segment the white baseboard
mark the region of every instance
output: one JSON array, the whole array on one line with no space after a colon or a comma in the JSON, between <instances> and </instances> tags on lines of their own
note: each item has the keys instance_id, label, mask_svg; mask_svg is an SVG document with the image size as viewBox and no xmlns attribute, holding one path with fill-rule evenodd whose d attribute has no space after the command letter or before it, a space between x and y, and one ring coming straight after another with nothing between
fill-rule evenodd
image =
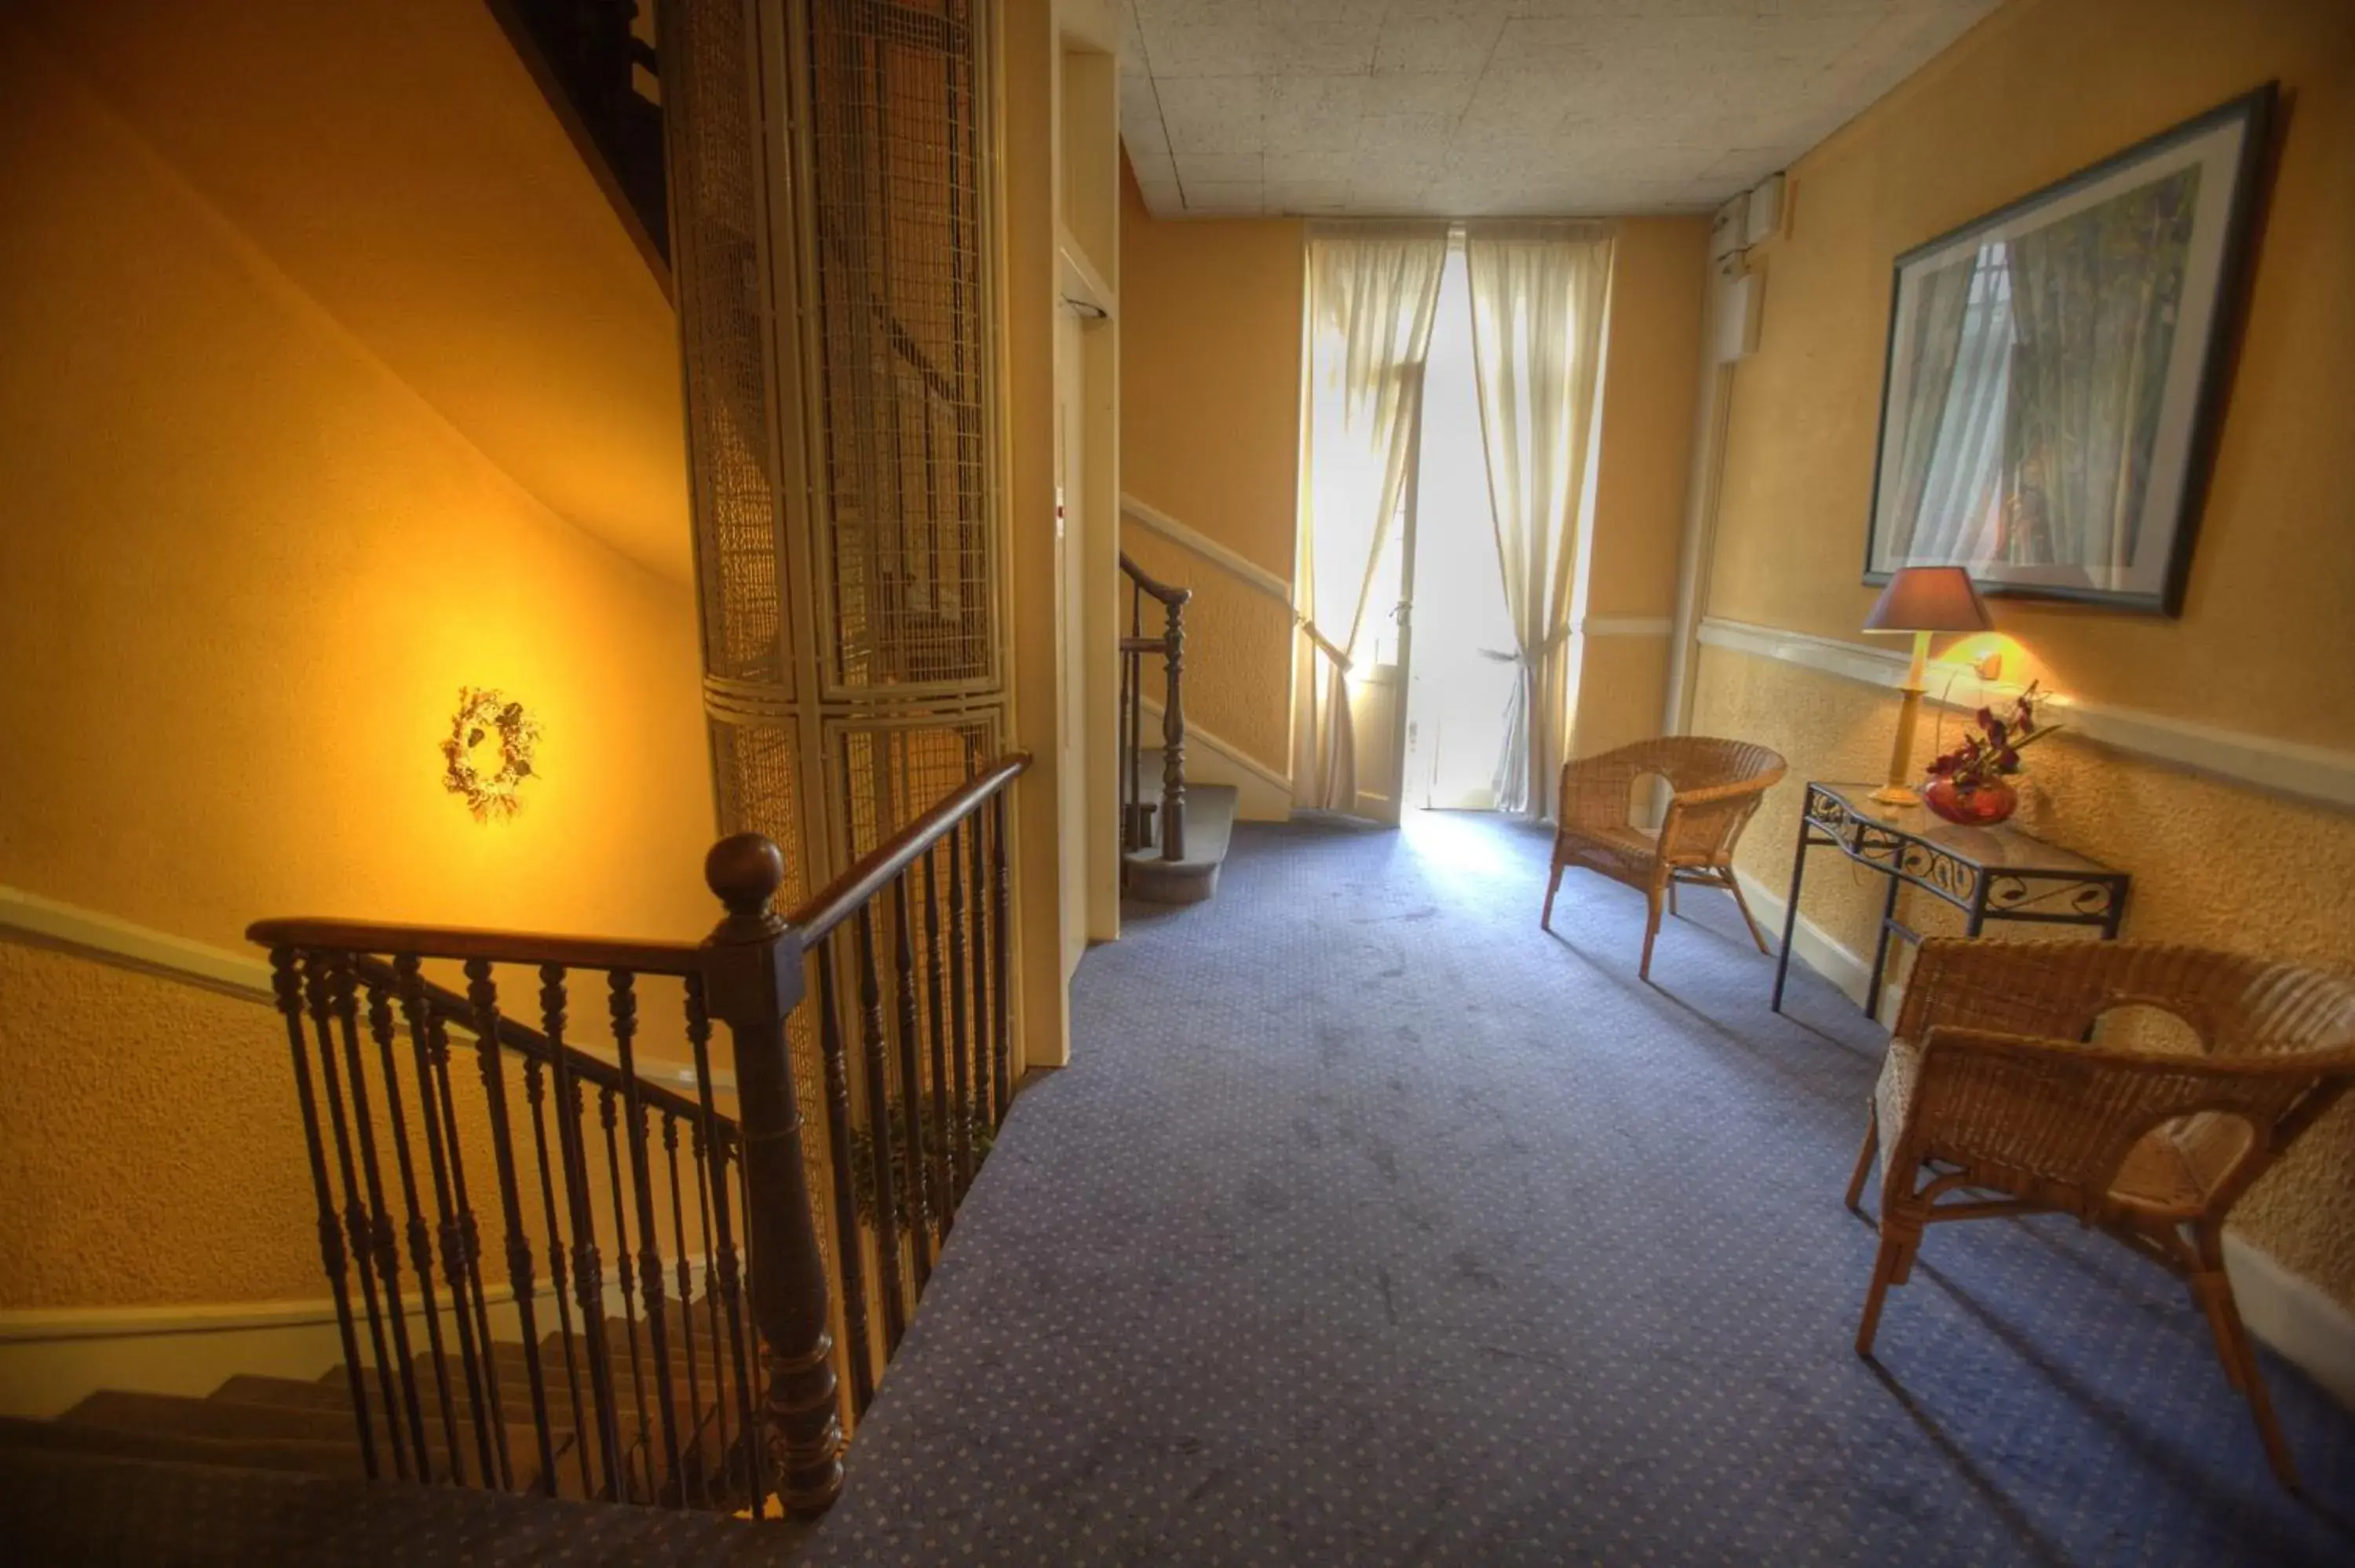
<instances>
[{"instance_id":1,"label":"white baseboard","mask_svg":"<svg viewBox=\"0 0 2355 1568\"><path fill-rule=\"evenodd\" d=\"M2300 1369L2345 1406L2355 1410L2355 1316L2312 1282L2294 1273L2262 1250L2228 1232L2222 1245L2227 1270L2247 1330Z\"/></svg>"},{"instance_id":2,"label":"white baseboard","mask_svg":"<svg viewBox=\"0 0 2355 1568\"><path fill-rule=\"evenodd\" d=\"M2224 1242L2226 1265L2244 1322L2251 1334L2303 1371L2341 1404L2355 1410L2355 1314L2311 1281L2292 1272L2269 1255L2228 1230ZM1861 1007L1870 972L1870 961L1835 941L1802 914L1793 938L1794 959L1829 980ZM1746 895L1760 921L1779 933L1786 901L1750 875L1736 872ZM1902 988L1893 982L1885 989L1881 1018L1895 1018L1902 1001Z\"/></svg>"},{"instance_id":3,"label":"white baseboard","mask_svg":"<svg viewBox=\"0 0 2355 1568\"><path fill-rule=\"evenodd\" d=\"M1236 746L1200 727L1189 718L1187 722L1185 771L1188 781L1232 786L1238 789L1238 820L1250 821L1286 821L1293 813L1290 779ZM1162 707L1148 699L1140 699L1149 720L1146 738L1148 746L1157 739Z\"/></svg>"},{"instance_id":4,"label":"white baseboard","mask_svg":"<svg viewBox=\"0 0 2355 1568\"><path fill-rule=\"evenodd\" d=\"M247 1374L314 1381L345 1361L333 1300L323 1298L218 1305L0 1311L0 1415L51 1419L98 1391L110 1389L202 1397L233 1375ZM522 1332L512 1289L485 1281L486 1308L494 1340L518 1341ZM542 1280L533 1293L535 1324L542 1338L558 1326L554 1283ZM429 1348L422 1308L413 1297L408 1300L407 1326L412 1355ZM373 1364L361 1296L355 1281L352 1303L362 1358ZM607 1271L603 1289L609 1315L618 1315L621 1306L619 1271ZM693 1287L698 1297L709 1283L700 1258L689 1260ZM445 1340L452 1335L447 1294L442 1298Z\"/></svg>"},{"instance_id":5,"label":"white baseboard","mask_svg":"<svg viewBox=\"0 0 2355 1568\"><path fill-rule=\"evenodd\" d=\"M1792 945L1794 959L1830 981L1859 1007L1863 1005L1870 975L1870 963L1835 940L1802 913L1795 929ZM1778 943L1787 907L1787 898L1738 868L1736 875L1751 910ZM1883 1016L1892 1016L1898 993L1893 986L1889 989Z\"/></svg>"}]
</instances>

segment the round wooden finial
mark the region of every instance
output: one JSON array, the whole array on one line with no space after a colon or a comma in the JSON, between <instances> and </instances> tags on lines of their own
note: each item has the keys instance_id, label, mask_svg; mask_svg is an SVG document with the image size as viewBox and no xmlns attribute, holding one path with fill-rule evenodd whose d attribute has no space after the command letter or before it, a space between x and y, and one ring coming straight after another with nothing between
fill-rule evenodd
<instances>
[{"instance_id":1,"label":"round wooden finial","mask_svg":"<svg viewBox=\"0 0 2355 1568\"><path fill-rule=\"evenodd\" d=\"M705 871L707 885L734 916L758 918L769 913L773 897L784 883L785 863L782 850L771 839L755 832L745 832L721 840L708 853Z\"/></svg>"}]
</instances>

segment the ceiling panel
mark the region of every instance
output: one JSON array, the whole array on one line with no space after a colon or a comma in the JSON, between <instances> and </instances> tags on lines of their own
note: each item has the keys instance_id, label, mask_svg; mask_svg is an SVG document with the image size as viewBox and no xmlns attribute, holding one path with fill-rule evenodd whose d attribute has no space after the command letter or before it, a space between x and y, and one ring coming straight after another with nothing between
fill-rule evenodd
<instances>
[{"instance_id":1,"label":"ceiling panel","mask_svg":"<svg viewBox=\"0 0 2355 1568\"><path fill-rule=\"evenodd\" d=\"M1123 136L1148 207L1158 217L1247 213L1576 214L1704 210L1791 161L1912 73L1995 6L1997 0L1123 0Z\"/></svg>"}]
</instances>

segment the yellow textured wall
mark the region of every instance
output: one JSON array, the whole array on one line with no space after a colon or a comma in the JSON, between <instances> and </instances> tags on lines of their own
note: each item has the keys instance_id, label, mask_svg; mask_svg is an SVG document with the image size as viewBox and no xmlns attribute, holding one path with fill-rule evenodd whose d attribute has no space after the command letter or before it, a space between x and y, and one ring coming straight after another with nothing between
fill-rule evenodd
<instances>
[{"instance_id":1,"label":"yellow textured wall","mask_svg":"<svg viewBox=\"0 0 2355 1568\"><path fill-rule=\"evenodd\" d=\"M2355 9L2335 5L2017 0L1794 168L1792 234L1767 252L1764 340L1736 373L1710 612L1740 620L1852 638L1873 594L1859 584L1891 260L1902 250L2270 78L2283 79L2289 107L2243 346L2181 621L1996 600L1996 620L2029 648L2061 691L2279 739L2355 744L2355 684L2344 671L2345 606L2355 594L2344 454L2355 445L2355 188L2345 173L2355 161ZM2207 943L2343 967L2354 922L2355 824L2344 814L2173 770L2062 735L2032 753L2024 825L2136 874L2128 937ZM1786 752L1795 778L1877 778L1895 715L1894 693L1711 647L1701 661L1694 727L1760 739ZM2251 1195L2236 1220L2253 1242L2355 1306L2355 1114L2341 1109ZM1808 890L1806 912L1853 951L1867 949L1870 888L1827 858ZM1776 789L1743 844L1743 867L1773 887L1784 885L1799 798L1796 782ZM1923 756L1928 756L1935 709L1924 714Z\"/></svg>"},{"instance_id":2,"label":"yellow textured wall","mask_svg":"<svg viewBox=\"0 0 2355 1568\"><path fill-rule=\"evenodd\" d=\"M1293 218L1157 221L1147 214L1133 177L1124 166L1121 236L1123 273L1122 457L1124 484L1130 493L1289 581L1293 570L1297 486L1305 223Z\"/></svg>"},{"instance_id":3,"label":"yellow textured wall","mask_svg":"<svg viewBox=\"0 0 2355 1568\"><path fill-rule=\"evenodd\" d=\"M2247 323L2181 620L2004 600L1996 616L2079 695L2294 740L2342 745L2355 738L2355 681L2310 678L2344 666L2344 608L2355 599L2355 551L2344 547L2352 502L2343 459L2355 441L2355 201L2347 175L2355 163L2355 6L2318 0L2015 0L1792 170L1792 235L1765 256L1761 350L1737 368L1721 508L1712 613L1831 636L1853 635L1874 595L1860 580L1893 258L1903 250L2275 77L2285 84L2286 129L2258 251Z\"/></svg>"},{"instance_id":4,"label":"yellow textured wall","mask_svg":"<svg viewBox=\"0 0 2355 1568\"><path fill-rule=\"evenodd\" d=\"M1621 219L1615 231L1594 501L1594 543L1589 565L1588 610L1593 615L1666 616L1673 609L1699 381L1709 229L1705 217Z\"/></svg>"},{"instance_id":5,"label":"yellow textured wall","mask_svg":"<svg viewBox=\"0 0 2355 1568\"><path fill-rule=\"evenodd\" d=\"M1293 218L1160 221L1151 217L1124 162L1121 240L1123 256L1121 461L1124 492L1288 581L1293 576L1296 512L1305 223ZM1289 768L1291 630L1285 609L1222 569L1129 522L1121 543L1147 572L1196 590L1188 611L1187 703L1189 719L1280 773Z\"/></svg>"},{"instance_id":6,"label":"yellow textured wall","mask_svg":"<svg viewBox=\"0 0 2355 1568\"><path fill-rule=\"evenodd\" d=\"M1188 722L1281 772L1289 755L1289 683L1293 623L1287 605L1147 528L1132 524L1124 526L1122 546L1145 572L1161 580L1191 588L1193 597L1185 609L1184 693ZM1163 692L1159 661L1146 662L1146 694L1159 702ZM1145 634L1156 636L1162 629L1160 609L1148 597L1145 604ZM1121 628L1126 634L1127 588L1123 586ZM1147 719L1148 744L1158 729Z\"/></svg>"},{"instance_id":7,"label":"yellow textured wall","mask_svg":"<svg viewBox=\"0 0 2355 1568\"><path fill-rule=\"evenodd\" d=\"M566 524L489 461L285 276L41 45L7 25L0 28L0 468L8 476L0 567L0 883L219 947L240 948L245 922L266 914L318 913L691 938L715 916L698 874L712 822L690 594ZM45 1094L11 1093L9 1209L53 1217L133 1189L142 1258L85 1240L97 1217L8 1241L8 1305L222 1298L288 1289L283 1235L310 1223L307 1181L289 1189L279 1140L293 1102L269 1012L63 959L11 952L0 1073ZM484 828L440 788L442 740L461 683L499 685L533 706L547 728L540 771L515 823ZM95 1148L121 1160L104 1182L76 1162Z\"/></svg>"}]
</instances>

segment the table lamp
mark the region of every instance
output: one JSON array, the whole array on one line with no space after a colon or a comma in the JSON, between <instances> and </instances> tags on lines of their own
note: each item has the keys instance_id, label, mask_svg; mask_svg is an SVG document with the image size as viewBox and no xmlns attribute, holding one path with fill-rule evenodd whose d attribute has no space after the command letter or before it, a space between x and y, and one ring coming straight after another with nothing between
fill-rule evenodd
<instances>
[{"instance_id":1,"label":"table lamp","mask_svg":"<svg viewBox=\"0 0 2355 1568\"><path fill-rule=\"evenodd\" d=\"M1918 713L1923 693L1930 637L1934 631L1968 632L1991 629L1987 610L1965 568L1954 565L1901 567L1887 585L1863 624L1868 632L1911 632L1913 639L1911 661L1902 687L1902 706L1885 784L1871 793L1873 801L1897 806L1920 805L1920 795L1909 786Z\"/></svg>"}]
</instances>

